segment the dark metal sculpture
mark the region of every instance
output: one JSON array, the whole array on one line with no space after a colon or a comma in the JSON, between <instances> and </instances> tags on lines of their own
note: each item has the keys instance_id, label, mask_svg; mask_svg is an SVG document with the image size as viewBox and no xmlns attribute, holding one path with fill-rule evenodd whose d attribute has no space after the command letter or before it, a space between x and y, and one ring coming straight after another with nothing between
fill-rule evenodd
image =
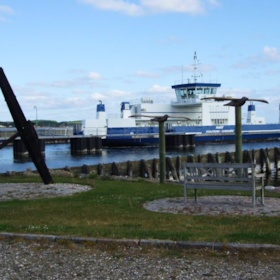
<instances>
[{"instance_id":1,"label":"dark metal sculpture","mask_svg":"<svg viewBox=\"0 0 280 280\"><path fill-rule=\"evenodd\" d=\"M19 136L20 136L26 148L42 179L45 184L49 184L53 183L53 180L48 169L46 165L43 157L40 150L39 139L33 124L30 120L26 120L26 119L17 100L9 83L2 68L0 68L0 87L2 91L6 101L9 109L14 120L15 125L17 129L17 133L13 136L4 142L0 145L0 149L4 147L15 140Z\"/></svg>"},{"instance_id":2,"label":"dark metal sculpture","mask_svg":"<svg viewBox=\"0 0 280 280\"><path fill-rule=\"evenodd\" d=\"M241 163L243 162L242 153L242 113L241 108L245 103L247 101L256 101L265 103L269 102L263 99L250 99L246 97L243 97L239 99L238 98L224 97L206 97L200 99L213 99L216 101L231 101L223 106L231 106L235 107L235 140L236 152L235 150L236 158L236 163Z\"/></svg>"},{"instance_id":3,"label":"dark metal sculpture","mask_svg":"<svg viewBox=\"0 0 280 280\"><path fill-rule=\"evenodd\" d=\"M132 115L129 117L147 117L152 118L151 121L163 122L167 121L168 118L182 118L187 120L191 120L189 118L183 117L172 116L165 114L167 115L161 116L150 116L146 115L136 114L137 115Z\"/></svg>"},{"instance_id":4,"label":"dark metal sculpture","mask_svg":"<svg viewBox=\"0 0 280 280\"><path fill-rule=\"evenodd\" d=\"M169 118L182 118L187 120L191 120L189 118L183 117L179 117L166 115L162 116L150 116L146 115L136 114L137 115L132 115L129 117L145 117L152 118L151 121L157 121L159 124L159 152L160 172L160 183L163 184L166 182L166 154L165 139L164 122Z\"/></svg>"},{"instance_id":5,"label":"dark metal sculpture","mask_svg":"<svg viewBox=\"0 0 280 280\"><path fill-rule=\"evenodd\" d=\"M266 100L262 99L250 99L246 97L239 98L223 97L205 97L200 99L214 99L216 101L231 101L223 106L232 106L236 107L238 106L242 106L244 105L246 101L259 101L257 102L269 103Z\"/></svg>"}]
</instances>

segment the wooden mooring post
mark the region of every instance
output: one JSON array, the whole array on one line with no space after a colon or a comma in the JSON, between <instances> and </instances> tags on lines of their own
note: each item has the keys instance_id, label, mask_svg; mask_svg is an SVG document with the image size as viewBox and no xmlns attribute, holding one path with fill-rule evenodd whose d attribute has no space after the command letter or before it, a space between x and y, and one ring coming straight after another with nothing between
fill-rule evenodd
<instances>
[{"instance_id":1,"label":"wooden mooring post","mask_svg":"<svg viewBox=\"0 0 280 280\"><path fill-rule=\"evenodd\" d=\"M127 161L127 175L128 177L132 177L133 175L133 166L131 161Z\"/></svg>"},{"instance_id":2,"label":"wooden mooring post","mask_svg":"<svg viewBox=\"0 0 280 280\"><path fill-rule=\"evenodd\" d=\"M262 172L264 172L264 165L265 167L265 171L267 174L271 174L271 169L270 162L268 154L268 150L264 149L261 149L260 152L260 163Z\"/></svg>"},{"instance_id":3,"label":"wooden mooring post","mask_svg":"<svg viewBox=\"0 0 280 280\"><path fill-rule=\"evenodd\" d=\"M170 176L170 172L174 180L178 181L178 178L176 170L174 164L172 160L172 158L168 157L166 159L167 173L169 178Z\"/></svg>"},{"instance_id":4,"label":"wooden mooring post","mask_svg":"<svg viewBox=\"0 0 280 280\"><path fill-rule=\"evenodd\" d=\"M279 148L275 147L274 150L274 165L276 170L278 170L278 164L280 153Z\"/></svg>"},{"instance_id":5,"label":"wooden mooring post","mask_svg":"<svg viewBox=\"0 0 280 280\"><path fill-rule=\"evenodd\" d=\"M153 160L152 167L153 165L152 171L153 169L153 178L154 178L158 179L159 175L159 164L158 160L154 158Z\"/></svg>"},{"instance_id":6,"label":"wooden mooring post","mask_svg":"<svg viewBox=\"0 0 280 280\"><path fill-rule=\"evenodd\" d=\"M154 159L149 160L131 161L120 163L114 162L110 164L99 164L95 167L91 167L91 172L96 173L101 176L108 176L112 175L117 176L150 178L159 179L159 159ZM213 154L209 153L204 155L197 155L189 154L183 157L179 156L175 158L167 157L165 158L166 166L165 174L167 179L172 178L178 182L182 177L182 166L184 162L197 162L206 163L210 161L210 163L234 163L234 153L225 152L227 153L215 153ZM280 148L274 148L272 149L250 150L252 151L245 150L243 153L243 159L244 163L256 163L260 164L262 172L265 172L269 174L272 172L271 163L273 161L276 171L278 168L278 162L280 159Z\"/></svg>"},{"instance_id":7,"label":"wooden mooring post","mask_svg":"<svg viewBox=\"0 0 280 280\"><path fill-rule=\"evenodd\" d=\"M152 176L151 177L151 172L149 167L146 161L147 160L143 160L143 158L140 162L142 163L140 164L141 172L140 170L141 177L146 178L151 178Z\"/></svg>"}]
</instances>

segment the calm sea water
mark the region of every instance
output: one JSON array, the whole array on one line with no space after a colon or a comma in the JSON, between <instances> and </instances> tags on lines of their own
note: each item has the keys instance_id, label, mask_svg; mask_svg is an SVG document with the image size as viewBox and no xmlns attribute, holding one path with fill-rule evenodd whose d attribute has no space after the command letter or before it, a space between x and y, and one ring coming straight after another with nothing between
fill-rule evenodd
<instances>
[{"instance_id":1,"label":"calm sea water","mask_svg":"<svg viewBox=\"0 0 280 280\"><path fill-rule=\"evenodd\" d=\"M70 144L58 144L56 145L46 145L46 150L45 157L48 168L62 168L66 166L74 167L81 166L84 164L95 165L99 163L106 163L131 161L143 159L151 159L159 157L159 147L134 147L112 148L104 148L100 154L96 154L73 156L70 152ZM24 171L29 167L36 169L31 159L19 160L13 158L13 147L4 147L0 152L0 173L4 173L7 171ZM232 152L236 149L234 144L207 144L203 145L198 145L194 148L190 149L184 149L168 150L166 154L174 157L179 155L184 156L191 154L197 155L198 154L203 154L221 152ZM243 150L247 150L278 147L280 146L280 141L274 141L272 142L243 143Z\"/></svg>"}]
</instances>

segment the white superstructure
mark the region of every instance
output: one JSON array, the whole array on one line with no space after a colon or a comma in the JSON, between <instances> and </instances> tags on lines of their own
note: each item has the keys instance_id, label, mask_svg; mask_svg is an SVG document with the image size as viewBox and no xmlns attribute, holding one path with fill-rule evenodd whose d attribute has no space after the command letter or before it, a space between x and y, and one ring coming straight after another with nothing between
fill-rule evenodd
<instances>
[{"instance_id":1,"label":"white superstructure","mask_svg":"<svg viewBox=\"0 0 280 280\"><path fill-rule=\"evenodd\" d=\"M199 77L196 73L197 69L197 57L195 52L194 59L194 71L193 82L189 78L186 82L182 81L172 86L175 91L176 98L169 103L156 103L150 98L141 98L136 100L121 102L120 118L106 118L105 105L101 102L97 106L96 120L84 120L82 126L83 131L85 135L106 135L109 128L150 127L154 127L158 126L158 122L153 122L148 118L143 117L131 118L129 117L136 114L152 116L162 116L166 114L175 118L169 118L166 122L166 128L172 130L173 127L190 126L222 126L235 124L235 108L231 106L223 106L228 102L217 102L211 99L203 100L201 98L216 96L217 90L221 85L220 83L206 82L198 82ZM265 123L264 118L256 118L255 106L251 104L249 108L247 119L247 123L256 124ZM185 120L179 117L185 117L191 120Z\"/></svg>"}]
</instances>

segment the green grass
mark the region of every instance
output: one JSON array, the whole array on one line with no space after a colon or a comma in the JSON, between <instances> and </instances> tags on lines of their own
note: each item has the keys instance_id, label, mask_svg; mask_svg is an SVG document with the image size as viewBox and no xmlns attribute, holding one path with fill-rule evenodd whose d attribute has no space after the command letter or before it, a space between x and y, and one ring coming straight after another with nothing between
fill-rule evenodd
<instances>
[{"instance_id":1,"label":"green grass","mask_svg":"<svg viewBox=\"0 0 280 280\"><path fill-rule=\"evenodd\" d=\"M129 182L109 180L66 178L57 177L54 182L89 184L95 187L92 190L84 193L76 194L72 196L33 200L16 200L0 202L0 231L23 233L35 233L91 237L153 239L160 239L194 241L255 243L265 243L280 244L280 221L278 217L226 216L195 216L189 215L158 213L148 211L143 208L143 203L161 198L172 197L178 197L183 195L183 189L182 185L167 184L163 185L146 182ZM40 178L27 178L18 176L16 177L0 177L0 183L13 182L41 182ZM237 194L233 192L200 191L199 195ZM280 197L277 193L271 195Z\"/></svg>"}]
</instances>

